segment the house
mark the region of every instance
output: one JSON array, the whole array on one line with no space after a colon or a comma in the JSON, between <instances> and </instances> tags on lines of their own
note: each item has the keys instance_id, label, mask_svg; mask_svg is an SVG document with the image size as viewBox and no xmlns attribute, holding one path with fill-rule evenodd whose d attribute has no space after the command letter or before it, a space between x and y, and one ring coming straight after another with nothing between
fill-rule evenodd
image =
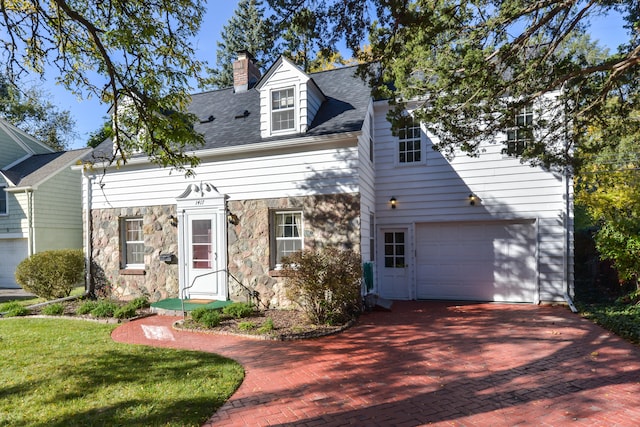
<instances>
[{"instance_id":1,"label":"house","mask_svg":"<svg viewBox=\"0 0 640 427\"><path fill-rule=\"evenodd\" d=\"M372 100L370 91L351 67L306 74L282 56L262 77L247 54L242 53L234 65L234 87L193 95L190 110L201 119L195 125L207 143L196 153L202 161L191 178L150 164L144 156L133 157L121 167L99 162L84 171L83 191L87 215L87 252L91 254L93 283L124 299L143 294L155 301L169 297L243 300L249 293L269 307L287 304L279 265L282 257L303 248L337 245L358 252L373 271L373 292L392 299L444 299L521 302L561 301L572 292L572 187L569 178L523 164L516 157L502 152L499 144L491 145L476 158L461 155L449 160L430 148L434 140L418 122L393 135L385 116L389 106L385 100ZM93 155L113 152L112 142L106 141Z\"/></svg>"},{"instance_id":2,"label":"house","mask_svg":"<svg viewBox=\"0 0 640 427\"><path fill-rule=\"evenodd\" d=\"M81 180L79 171L71 171L70 166L87 154L91 149L57 152L0 118L0 287L17 287L14 276L17 265L24 259L35 253L55 249L82 248L82 223Z\"/></svg>"}]
</instances>

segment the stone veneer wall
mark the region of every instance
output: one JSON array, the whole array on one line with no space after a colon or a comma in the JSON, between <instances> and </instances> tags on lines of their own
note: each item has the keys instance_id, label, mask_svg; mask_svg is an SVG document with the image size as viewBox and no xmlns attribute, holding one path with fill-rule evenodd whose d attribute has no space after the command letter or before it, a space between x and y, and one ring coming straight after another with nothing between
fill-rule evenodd
<instances>
[{"instance_id":1,"label":"stone veneer wall","mask_svg":"<svg viewBox=\"0 0 640 427\"><path fill-rule=\"evenodd\" d=\"M248 288L259 293L259 300L262 307L283 308L290 305L284 287L284 278L279 276L277 271L272 270L270 234L273 210L303 210L304 245L306 250L324 246L340 246L360 253L360 194L345 194L235 201L228 201L228 210L240 219L237 225L228 224L228 264L229 272ZM231 279L229 283L230 299L246 301L246 292Z\"/></svg>"},{"instance_id":2,"label":"stone veneer wall","mask_svg":"<svg viewBox=\"0 0 640 427\"><path fill-rule=\"evenodd\" d=\"M130 299L140 296L145 296L154 302L168 297L178 297L179 288L177 258L178 252L178 230L172 217L176 218L176 205L171 206L160 206L116 209L104 209L92 211L92 266L91 271L96 292L122 299ZM143 217L143 229L145 248L145 270L141 271L120 269L120 217ZM159 256L161 253L165 254L169 253L174 254L173 263L160 262Z\"/></svg>"}]
</instances>

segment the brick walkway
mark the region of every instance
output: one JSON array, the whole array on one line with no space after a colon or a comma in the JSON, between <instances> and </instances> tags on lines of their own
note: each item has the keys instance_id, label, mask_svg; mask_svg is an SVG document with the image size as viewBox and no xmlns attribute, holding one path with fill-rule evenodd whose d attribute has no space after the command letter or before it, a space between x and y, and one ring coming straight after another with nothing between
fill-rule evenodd
<instances>
[{"instance_id":1,"label":"brick walkway","mask_svg":"<svg viewBox=\"0 0 640 427\"><path fill-rule=\"evenodd\" d=\"M246 377L240 388L220 410L207 421L206 426L416 426L420 425L499 426L531 425L540 426L636 426L640 424L640 348L631 345L561 307L542 307L530 305L464 304L433 302L394 302L393 312L376 312L362 315L356 326L338 335L311 340L288 342L260 341L235 337L176 331L169 327L176 318L156 316L124 324L113 332L116 341L214 352L237 360L245 367Z\"/></svg>"}]
</instances>

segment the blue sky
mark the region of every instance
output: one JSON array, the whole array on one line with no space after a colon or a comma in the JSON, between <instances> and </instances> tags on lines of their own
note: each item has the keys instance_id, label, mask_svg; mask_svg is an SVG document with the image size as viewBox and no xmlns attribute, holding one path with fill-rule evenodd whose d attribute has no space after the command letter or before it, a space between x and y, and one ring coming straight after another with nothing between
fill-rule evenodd
<instances>
[{"instance_id":1,"label":"blue sky","mask_svg":"<svg viewBox=\"0 0 640 427\"><path fill-rule=\"evenodd\" d=\"M102 104L96 99L80 100L60 86L46 82L40 86L51 95L51 102L62 110L69 110L76 122L77 139L68 147L72 149L84 147L90 133L98 129L106 117L109 106ZM194 47L197 52L198 59L208 61L210 65L215 65L216 42L219 38L222 28L232 16L238 2L211 0L198 37L194 42ZM622 21L619 16L606 16L593 19L591 27L591 37L614 50L622 42L628 39L625 31L622 27ZM46 76L51 82L55 81L55 76L51 74Z\"/></svg>"}]
</instances>

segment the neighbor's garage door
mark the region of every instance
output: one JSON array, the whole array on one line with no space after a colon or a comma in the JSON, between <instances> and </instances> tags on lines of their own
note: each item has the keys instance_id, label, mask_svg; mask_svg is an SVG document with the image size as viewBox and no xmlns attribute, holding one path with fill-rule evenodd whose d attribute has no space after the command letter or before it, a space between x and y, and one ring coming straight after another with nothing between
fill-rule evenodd
<instances>
[{"instance_id":1,"label":"neighbor's garage door","mask_svg":"<svg viewBox=\"0 0 640 427\"><path fill-rule=\"evenodd\" d=\"M15 270L18 264L24 259L28 257L27 239L0 239L0 287L9 288L13 288L18 287L15 281Z\"/></svg>"},{"instance_id":2,"label":"neighbor's garage door","mask_svg":"<svg viewBox=\"0 0 640 427\"><path fill-rule=\"evenodd\" d=\"M416 228L417 252L417 298L422 299L435 299L512 302L534 302L536 289L535 234L535 226L533 222L522 223L504 222L485 222L481 223L441 223L419 224Z\"/></svg>"}]
</instances>

